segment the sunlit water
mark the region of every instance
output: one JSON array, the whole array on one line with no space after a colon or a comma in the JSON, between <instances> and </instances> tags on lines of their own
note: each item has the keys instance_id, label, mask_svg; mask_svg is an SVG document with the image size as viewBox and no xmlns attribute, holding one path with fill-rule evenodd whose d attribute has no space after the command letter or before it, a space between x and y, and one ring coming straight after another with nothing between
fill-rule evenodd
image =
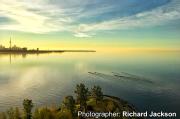
<instances>
[{"instance_id":1,"label":"sunlit water","mask_svg":"<svg viewBox=\"0 0 180 119\"><path fill-rule=\"evenodd\" d=\"M28 55L24 56L20 55L0 55L0 111L4 111L11 107L22 107L22 102L24 98L28 98L32 99L36 107L42 106L59 105L61 102L64 96L70 95L74 95L74 90L77 83L85 83L87 87L91 88L95 84L101 86L105 94L117 96L128 101L136 106L139 110L144 111L149 110L158 111L162 110L168 112L175 112L179 113L180 101L180 62L180 53L176 52L159 52L129 53L105 53L97 52L95 53L68 53L50 54ZM136 80L120 79L113 76L112 72L120 73L125 72L144 77L154 83L147 83L146 81ZM89 72L97 72L102 73L102 76L98 76L87 73Z\"/></svg>"}]
</instances>

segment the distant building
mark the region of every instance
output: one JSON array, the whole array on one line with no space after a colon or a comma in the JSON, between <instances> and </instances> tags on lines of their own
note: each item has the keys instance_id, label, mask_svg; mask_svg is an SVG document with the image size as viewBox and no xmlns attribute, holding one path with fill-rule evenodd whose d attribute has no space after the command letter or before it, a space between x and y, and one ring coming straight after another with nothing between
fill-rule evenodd
<instances>
[{"instance_id":1,"label":"distant building","mask_svg":"<svg viewBox=\"0 0 180 119\"><path fill-rule=\"evenodd\" d=\"M11 50L12 46L11 47L12 42L11 41L11 36L10 39L9 43L10 43L9 49Z\"/></svg>"},{"instance_id":2,"label":"distant building","mask_svg":"<svg viewBox=\"0 0 180 119\"><path fill-rule=\"evenodd\" d=\"M11 46L11 50L21 50L21 48L16 46L15 44L12 48Z\"/></svg>"},{"instance_id":3,"label":"distant building","mask_svg":"<svg viewBox=\"0 0 180 119\"><path fill-rule=\"evenodd\" d=\"M0 50L6 49L5 46L1 45L0 46Z\"/></svg>"},{"instance_id":4,"label":"distant building","mask_svg":"<svg viewBox=\"0 0 180 119\"><path fill-rule=\"evenodd\" d=\"M12 51L27 51L28 50L27 47L19 47L15 45L12 46L11 36L9 42L9 47L8 48L4 47L6 46L0 45L0 50L2 51L6 51L4 50L9 51L9 50ZM39 48L36 49L39 50Z\"/></svg>"},{"instance_id":5,"label":"distant building","mask_svg":"<svg viewBox=\"0 0 180 119\"><path fill-rule=\"evenodd\" d=\"M23 51L27 51L27 48L25 47L22 48Z\"/></svg>"},{"instance_id":6,"label":"distant building","mask_svg":"<svg viewBox=\"0 0 180 119\"><path fill-rule=\"evenodd\" d=\"M12 48L11 46L11 50L16 51L27 51L27 48L26 47L20 48L22 47L17 47L15 44Z\"/></svg>"}]
</instances>

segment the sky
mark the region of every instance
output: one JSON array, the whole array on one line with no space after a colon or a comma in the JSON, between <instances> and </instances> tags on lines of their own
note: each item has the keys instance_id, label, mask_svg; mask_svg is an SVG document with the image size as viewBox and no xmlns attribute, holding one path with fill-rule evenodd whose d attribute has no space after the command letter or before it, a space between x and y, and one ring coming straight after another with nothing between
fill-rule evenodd
<instances>
[{"instance_id":1,"label":"sky","mask_svg":"<svg viewBox=\"0 0 180 119\"><path fill-rule=\"evenodd\" d=\"M8 47L10 36L12 39L12 43L21 46L26 46L29 48L34 48L38 47L41 49L80 49L117 48L149 48L172 49L180 49L180 0L0 0L0 43Z\"/></svg>"}]
</instances>

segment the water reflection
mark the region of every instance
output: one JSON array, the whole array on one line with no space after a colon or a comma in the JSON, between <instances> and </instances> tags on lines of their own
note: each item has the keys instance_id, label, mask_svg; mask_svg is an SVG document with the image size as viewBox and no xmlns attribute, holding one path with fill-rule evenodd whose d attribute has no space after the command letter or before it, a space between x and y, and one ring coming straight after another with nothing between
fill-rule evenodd
<instances>
[{"instance_id":1,"label":"water reflection","mask_svg":"<svg viewBox=\"0 0 180 119\"><path fill-rule=\"evenodd\" d=\"M19 57L23 59L27 58L28 55L37 56L38 58L39 55L46 54L51 54L49 53L41 53L43 54L39 53L0 53L0 59L3 58L8 58L10 59L6 61L9 61L10 65L13 61L14 60ZM58 54L60 54L59 52Z\"/></svg>"},{"instance_id":2,"label":"water reflection","mask_svg":"<svg viewBox=\"0 0 180 119\"><path fill-rule=\"evenodd\" d=\"M164 111L178 111L180 97L179 93L180 73L180 56L178 52L143 53L139 52L135 53L129 53L129 54L120 52L114 53L105 53L98 52L94 53L77 53L45 54L30 54L22 55L6 54L0 55L0 111L3 111L11 106L21 106L22 100L25 98L31 98L37 106L55 104L59 104L63 96L73 94L73 91L76 84L82 82L86 84L87 86L92 87L92 85L97 84L101 86L106 94L108 94L120 97L132 103L142 110L156 110L167 109ZM127 79L117 78L123 72L133 75L137 75L144 80L137 80L126 78ZM97 77L88 73L88 72L97 72ZM152 81L154 83L147 83L144 79Z\"/></svg>"},{"instance_id":3,"label":"water reflection","mask_svg":"<svg viewBox=\"0 0 180 119\"><path fill-rule=\"evenodd\" d=\"M13 59L16 59L14 58L21 56L19 57L26 58L27 56L27 54L13 54L10 53L6 54L0 54L0 58L7 57L9 57L9 63L11 64Z\"/></svg>"}]
</instances>

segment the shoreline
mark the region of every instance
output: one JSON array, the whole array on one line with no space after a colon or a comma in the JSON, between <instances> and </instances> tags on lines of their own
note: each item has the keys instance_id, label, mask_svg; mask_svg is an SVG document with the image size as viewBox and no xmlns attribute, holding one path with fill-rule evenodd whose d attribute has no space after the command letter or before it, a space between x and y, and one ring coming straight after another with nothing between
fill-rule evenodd
<instances>
[{"instance_id":1,"label":"shoreline","mask_svg":"<svg viewBox=\"0 0 180 119\"><path fill-rule=\"evenodd\" d=\"M124 119L129 119L127 118L122 116L122 112L124 111L131 112L137 112L137 111L134 106L129 103L126 101L118 97L103 94L101 87L94 85L94 87L89 90L89 89L85 87L85 85L81 83L82 84L77 84L75 89L74 92L76 96L77 97L74 97L70 95L65 96L62 102L58 104L57 103L55 107L47 106L43 105L39 107L36 107L36 104L30 99L24 99L22 105L23 105L23 109L16 107L12 107L8 110L4 112L0 112L0 117L5 117L1 119L6 119L6 117L12 118L17 117L19 118L17 119L23 119L24 116L28 117L27 119L33 118L34 119L43 119L39 117L45 117L48 119L57 119L55 118L62 119L86 119L84 118L92 119L102 117L107 117L110 119L114 119L115 117L119 119L123 118ZM14 115L9 115L9 111L12 114ZM92 115L88 114L92 112Z\"/></svg>"},{"instance_id":2,"label":"shoreline","mask_svg":"<svg viewBox=\"0 0 180 119\"><path fill-rule=\"evenodd\" d=\"M8 50L4 51L0 50L0 55L3 54L41 54L52 53L56 53L71 52L86 52L88 53L93 52L97 52L94 50L41 50L37 51L35 50L21 51L15 51L17 50L12 51Z\"/></svg>"}]
</instances>

